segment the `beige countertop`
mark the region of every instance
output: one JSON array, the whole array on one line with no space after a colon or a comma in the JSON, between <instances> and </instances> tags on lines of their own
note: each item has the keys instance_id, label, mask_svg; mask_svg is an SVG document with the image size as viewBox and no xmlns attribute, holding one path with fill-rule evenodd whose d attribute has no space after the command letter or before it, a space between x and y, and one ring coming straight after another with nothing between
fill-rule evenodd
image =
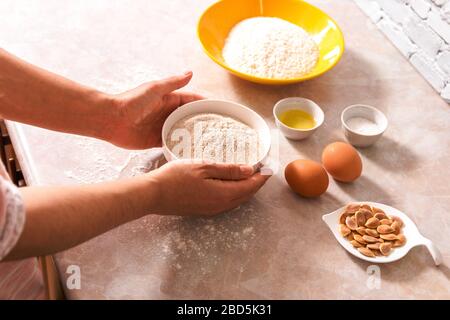
<instances>
[{"instance_id":1,"label":"beige countertop","mask_svg":"<svg viewBox=\"0 0 450 320\"><path fill-rule=\"evenodd\" d=\"M301 96L315 100L325 111L326 123L314 136L303 142L290 142L283 137L279 139L281 169L290 161L299 158L319 160L322 148L328 143L343 139L339 119L340 113L348 104L363 103L374 105L385 112L390 122L389 129L376 146L361 151L364 164L364 174L356 183L345 185L331 181L328 193L316 200L305 200L290 192L280 170L251 202L232 212L209 220L151 216L123 226L55 257L63 282L67 278L66 269L70 264L81 267L81 290L66 290L67 297L73 299L105 299L128 298L164 299L177 298L347 299L404 298L450 298L450 108L351 1L311 1L333 16L342 28L346 39L346 51L342 60L335 69L320 78L297 85L270 87L248 83L230 75L210 61L202 51L196 37L196 22L200 14L212 1L173 0L169 1L121 1L93 0L88 2L47 0L38 2L3 0L0 4L0 14L3 18L0 32L1 46L31 62L73 79L109 92L119 92L139 83L191 68L196 74L189 88L214 98L224 98L248 105L260 113L273 129L272 107L277 100L291 96ZM37 185L90 183L133 175L156 166L161 151L129 152L96 140L57 133L9 122L9 128L28 182ZM382 202L404 211L415 221L423 234L434 241L443 254L444 264L437 269L425 248L414 248L403 260L387 265L380 265L381 289L371 289L367 263L351 256L338 244L321 219L322 215L354 200Z\"/></svg>"}]
</instances>

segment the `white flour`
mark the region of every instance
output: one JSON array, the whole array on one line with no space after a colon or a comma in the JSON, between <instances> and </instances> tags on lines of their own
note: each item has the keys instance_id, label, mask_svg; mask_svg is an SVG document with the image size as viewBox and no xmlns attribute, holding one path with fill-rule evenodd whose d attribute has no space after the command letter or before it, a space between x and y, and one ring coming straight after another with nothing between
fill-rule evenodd
<instances>
[{"instance_id":1,"label":"white flour","mask_svg":"<svg viewBox=\"0 0 450 320\"><path fill-rule=\"evenodd\" d=\"M259 137L256 130L241 122L232 118L218 114L207 113L185 117L173 125L167 137L167 146L178 158L185 159L198 159L229 163L252 164L256 163L259 159L260 149Z\"/></svg>"},{"instance_id":2,"label":"white flour","mask_svg":"<svg viewBox=\"0 0 450 320\"><path fill-rule=\"evenodd\" d=\"M244 20L236 25L231 31L227 39L222 52L225 62L231 67L241 72L261 77L276 79L285 79L296 78L306 74L313 70L317 63L319 56L319 48L310 35L300 27L287 21L277 18L259 17Z\"/></svg>"}]
</instances>

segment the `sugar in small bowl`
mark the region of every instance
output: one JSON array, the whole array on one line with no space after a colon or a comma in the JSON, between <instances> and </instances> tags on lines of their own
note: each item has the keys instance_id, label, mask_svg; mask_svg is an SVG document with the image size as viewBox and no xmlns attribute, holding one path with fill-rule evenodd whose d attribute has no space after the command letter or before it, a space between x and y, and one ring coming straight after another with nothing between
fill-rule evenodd
<instances>
[{"instance_id":1,"label":"sugar in small bowl","mask_svg":"<svg viewBox=\"0 0 450 320\"><path fill-rule=\"evenodd\" d=\"M388 121L385 115L379 110L371 106L358 104L347 107L341 114L341 120L343 129L345 136L349 143L356 147L367 147L375 143L383 134L387 128L388 124Z\"/></svg>"}]
</instances>

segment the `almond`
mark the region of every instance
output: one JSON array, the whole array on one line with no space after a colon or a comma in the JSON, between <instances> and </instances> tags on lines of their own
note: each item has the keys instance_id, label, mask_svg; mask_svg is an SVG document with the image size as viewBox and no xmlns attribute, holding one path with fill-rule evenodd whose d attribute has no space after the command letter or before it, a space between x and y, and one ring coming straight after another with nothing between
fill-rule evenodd
<instances>
[{"instance_id":1,"label":"almond","mask_svg":"<svg viewBox=\"0 0 450 320\"><path fill-rule=\"evenodd\" d=\"M372 213L367 213L366 211L365 215L366 217L366 221L373 217Z\"/></svg>"},{"instance_id":2,"label":"almond","mask_svg":"<svg viewBox=\"0 0 450 320\"><path fill-rule=\"evenodd\" d=\"M356 213L360 208L360 205L358 204L351 204L347 205L344 209L344 213L345 212L352 214Z\"/></svg>"},{"instance_id":3,"label":"almond","mask_svg":"<svg viewBox=\"0 0 450 320\"><path fill-rule=\"evenodd\" d=\"M366 222L366 216L364 212L362 211L357 211L355 214L355 216L356 222L358 226L364 226Z\"/></svg>"},{"instance_id":4,"label":"almond","mask_svg":"<svg viewBox=\"0 0 450 320\"><path fill-rule=\"evenodd\" d=\"M384 240L393 241L397 240L399 238L397 238L398 236L394 234L390 233L392 234L380 234L380 238Z\"/></svg>"},{"instance_id":5,"label":"almond","mask_svg":"<svg viewBox=\"0 0 450 320\"><path fill-rule=\"evenodd\" d=\"M348 216L353 215L350 213L344 212L340 215L339 222L341 224L345 224L345 221Z\"/></svg>"},{"instance_id":6,"label":"almond","mask_svg":"<svg viewBox=\"0 0 450 320\"><path fill-rule=\"evenodd\" d=\"M339 230L340 234L344 237L348 236L351 232L351 231L346 225L342 224L339 225Z\"/></svg>"},{"instance_id":7,"label":"almond","mask_svg":"<svg viewBox=\"0 0 450 320\"><path fill-rule=\"evenodd\" d=\"M366 228L364 227L359 227L355 230L361 235L365 235L366 233Z\"/></svg>"},{"instance_id":8,"label":"almond","mask_svg":"<svg viewBox=\"0 0 450 320\"><path fill-rule=\"evenodd\" d=\"M359 248L363 246L363 245L357 241L356 240L353 240L349 242L354 246L352 247Z\"/></svg>"},{"instance_id":9,"label":"almond","mask_svg":"<svg viewBox=\"0 0 450 320\"><path fill-rule=\"evenodd\" d=\"M403 227L404 223L403 222L399 217L395 216L391 216L391 220L398 222L400 226L400 228Z\"/></svg>"},{"instance_id":10,"label":"almond","mask_svg":"<svg viewBox=\"0 0 450 320\"><path fill-rule=\"evenodd\" d=\"M384 212L378 212L374 214L374 218L375 217L380 220L384 219L388 218L387 217Z\"/></svg>"},{"instance_id":11,"label":"almond","mask_svg":"<svg viewBox=\"0 0 450 320\"><path fill-rule=\"evenodd\" d=\"M375 256L382 256L382 253L378 250L371 250L374 252Z\"/></svg>"},{"instance_id":12,"label":"almond","mask_svg":"<svg viewBox=\"0 0 450 320\"><path fill-rule=\"evenodd\" d=\"M395 235L396 234L399 234L401 230L401 226L399 222L398 221L394 221L391 226L394 230Z\"/></svg>"},{"instance_id":13,"label":"almond","mask_svg":"<svg viewBox=\"0 0 450 320\"><path fill-rule=\"evenodd\" d=\"M379 213L383 213L385 212L381 209L376 207L372 207L372 211L374 214Z\"/></svg>"},{"instance_id":14,"label":"almond","mask_svg":"<svg viewBox=\"0 0 450 320\"><path fill-rule=\"evenodd\" d=\"M366 220L370 219L373 216L372 211L364 208L361 208L359 211L365 215Z\"/></svg>"},{"instance_id":15,"label":"almond","mask_svg":"<svg viewBox=\"0 0 450 320\"><path fill-rule=\"evenodd\" d=\"M368 219L365 225L366 227L371 228L375 228L379 226L380 222L377 218L373 217L369 219Z\"/></svg>"},{"instance_id":16,"label":"almond","mask_svg":"<svg viewBox=\"0 0 450 320\"><path fill-rule=\"evenodd\" d=\"M361 210L362 209L366 209L364 210L368 211L372 212L372 208L371 206L367 204L362 204L364 205L360 205Z\"/></svg>"},{"instance_id":17,"label":"almond","mask_svg":"<svg viewBox=\"0 0 450 320\"><path fill-rule=\"evenodd\" d=\"M376 230L372 229L365 229L365 233L368 235L376 238L379 237L379 234Z\"/></svg>"},{"instance_id":18,"label":"almond","mask_svg":"<svg viewBox=\"0 0 450 320\"><path fill-rule=\"evenodd\" d=\"M355 234L353 235L355 240L360 243L365 245L366 244L367 244L365 240L364 241L363 237L357 234Z\"/></svg>"},{"instance_id":19,"label":"almond","mask_svg":"<svg viewBox=\"0 0 450 320\"><path fill-rule=\"evenodd\" d=\"M367 235L363 235L365 236L362 236L363 240L368 243L375 243L379 241L377 238Z\"/></svg>"},{"instance_id":20,"label":"almond","mask_svg":"<svg viewBox=\"0 0 450 320\"><path fill-rule=\"evenodd\" d=\"M406 238L403 234L399 234L398 236L397 234L397 240L394 242L393 246L395 247L399 247L403 246L406 242L407 241Z\"/></svg>"},{"instance_id":21,"label":"almond","mask_svg":"<svg viewBox=\"0 0 450 320\"><path fill-rule=\"evenodd\" d=\"M381 243L372 243L370 244L369 245L368 243L367 248L375 250L379 250L380 248Z\"/></svg>"},{"instance_id":22,"label":"almond","mask_svg":"<svg viewBox=\"0 0 450 320\"><path fill-rule=\"evenodd\" d=\"M380 244L380 249L379 249L382 254L386 256L388 256L390 252L392 249L392 244L387 242L385 243Z\"/></svg>"},{"instance_id":23,"label":"almond","mask_svg":"<svg viewBox=\"0 0 450 320\"><path fill-rule=\"evenodd\" d=\"M349 216L345 219L345 223L349 229L353 230L357 230L355 229L359 226L357 226L356 220L354 216Z\"/></svg>"},{"instance_id":24,"label":"almond","mask_svg":"<svg viewBox=\"0 0 450 320\"><path fill-rule=\"evenodd\" d=\"M394 233L395 230L391 226L384 224L381 225L377 227L377 232L381 234L387 234Z\"/></svg>"},{"instance_id":25,"label":"almond","mask_svg":"<svg viewBox=\"0 0 450 320\"><path fill-rule=\"evenodd\" d=\"M393 222L393 220L385 218L385 219L380 220L380 224L383 225L388 225L390 226Z\"/></svg>"},{"instance_id":26,"label":"almond","mask_svg":"<svg viewBox=\"0 0 450 320\"><path fill-rule=\"evenodd\" d=\"M365 247L362 247L358 248L358 251L362 254L369 257L375 257L375 256L374 252L370 249Z\"/></svg>"}]
</instances>

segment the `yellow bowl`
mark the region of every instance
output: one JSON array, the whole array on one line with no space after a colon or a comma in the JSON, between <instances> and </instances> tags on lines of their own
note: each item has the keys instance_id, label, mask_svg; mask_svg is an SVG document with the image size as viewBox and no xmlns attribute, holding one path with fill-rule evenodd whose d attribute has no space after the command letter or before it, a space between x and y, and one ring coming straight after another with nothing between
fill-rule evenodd
<instances>
[{"instance_id":1,"label":"yellow bowl","mask_svg":"<svg viewBox=\"0 0 450 320\"><path fill-rule=\"evenodd\" d=\"M200 18L198 25L198 37L206 53L212 60L238 77L257 83L277 85L295 83L317 77L332 69L339 61L344 51L344 40L342 32L334 20L318 8L301 0L222 0L209 7ZM222 54L223 47L230 31L240 21L257 16L276 17L286 20L301 27L313 36L320 49L320 58L315 68L310 73L298 78L284 79L274 79L258 77L240 72L232 68L225 63Z\"/></svg>"}]
</instances>

